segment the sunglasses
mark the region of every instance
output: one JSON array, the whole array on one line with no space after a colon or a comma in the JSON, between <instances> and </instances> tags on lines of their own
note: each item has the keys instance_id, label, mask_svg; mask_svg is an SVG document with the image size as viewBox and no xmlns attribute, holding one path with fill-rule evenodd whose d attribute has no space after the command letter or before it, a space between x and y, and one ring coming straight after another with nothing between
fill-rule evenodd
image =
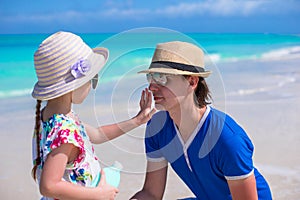
<instances>
[{"instance_id":1,"label":"sunglasses","mask_svg":"<svg viewBox=\"0 0 300 200\"><path fill-rule=\"evenodd\" d=\"M98 82L98 74L97 74L91 79L91 83L92 89L96 89Z\"/></svg>"},{"instance_id":2,"label":"sunglasses","mask_svg":"<svg viewBox=\"0 0 300 200\"><path fill-rule=\"evenodd\" d=\"M165 86L166 85L168 80L167 81L167 77L171 76L175 76L174 75L168 74L159 73L155 72L156 73L152 73L146 74L147 80L149 83L153 82L159 85Z\"/></svg>"}]
</instances>

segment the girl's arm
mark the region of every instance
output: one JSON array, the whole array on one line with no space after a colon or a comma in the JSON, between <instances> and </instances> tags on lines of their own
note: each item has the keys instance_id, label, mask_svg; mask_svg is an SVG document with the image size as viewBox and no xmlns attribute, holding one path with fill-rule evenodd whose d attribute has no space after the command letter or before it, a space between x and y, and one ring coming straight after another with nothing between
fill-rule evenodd
<instances>
[{"instance_id":1,"label":"girl's arm","mask_svg":"<svg viewBox=\"0 0 300 200\"><path fill-rule=\"evenodd\" d=\"M101 172L101 180L99 184L96 188L91 188L73 184L62 180L62 179L67 163L75 159L79 152L78 148L71 144L64 144L59 147L55 149L48 155L43 168L41 176L40 185L40 191L43 196L51 197L56 199L65 200L71 199L74 200L99 200L114 199L117 194L119 190L107 184L106 183L105 176L104 172Z\"/></svg>"},{"instance_id":2,"label":"girl's arm","mask_svg":"<svg viewBox=\"0 0 300 200\"><path fill-rule=\"evenodd\" d=\"M107 125L96 128L90 125L86 124L84 124L85 127L90 139L92 143L97 144L99 144L108 141L117 137L143 124L147 122L156 111L155 109L151 109L152 99L151 93L148 89L144 89L142 93L140 101L140 110L138 114L134 117L131 119L121 122L115 124Z\"/></svg>"}]
</instances>

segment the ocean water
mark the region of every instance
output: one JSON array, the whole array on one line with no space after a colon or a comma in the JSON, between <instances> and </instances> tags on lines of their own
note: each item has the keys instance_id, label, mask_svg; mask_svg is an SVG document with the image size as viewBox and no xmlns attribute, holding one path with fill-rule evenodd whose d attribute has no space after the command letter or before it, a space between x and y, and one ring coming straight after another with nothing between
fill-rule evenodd
<instances>
[{"instance_id":1,"label":"ocean water","mask_svg":"<svg viewBox=\"0 0 300 200\"><path fill-rule=\"evenodd\" d=\"M148 67L156 44L160 42L175 40L191 41L201 46L205 51L210 62L218 66L218 64L252 60L264 60L283 59L300 56L300 35L257 34L214 34L188 33L186 34L170 32L129 32L118 34L109 33L91 34L79 34L87 44L92 47L101 46L107 47L110 51L110 59L104 69L100 72L101 82L106 83L117 80L125 76L137 76L137 71ZM34 69L33 55L38 46L50 34L33 34L29 35L0 35L0 99L4 99L13 97L30 95L34 84L37 80ZM236 70L241 70L241 68L236 68Z\"/></svg>"},{"instance_id":2,"label":"ocean water","mask_svg":"<svg viewBox=\"0 0 300 200\"><path fill-rule=\"evenodd\" d=\"M79 34L90 47L103 46L110 50L110 57L108 63L100 73L100 84L96 92L96 98L88 98L85 105L76 109L83 119L96 124L91 114L94 110L98 124L110 123L114 121L119 121L132 117L137 113L140 90L147 85L145 78L136 72L149 66L156 43L174 40L181 40L194 42L201 46L207 54L207 68L212 70L216 80L225 82L227 99L233 100L225 109L218 105L221 110L228 111L245 127L255 143L256 164L267 178L272 188L274 199L300 199L299 182L300 184L299 169L299 150L299 92L300 75L299 71L300 55L300 35L256 34L204 34L196 33L182 34L170 31L154 32L142 32L131 31L121 34ZM29 146L34 122L34 113L35 101L29 97L33 87L37 80L34 69L33 55L38 46L49 34L38 34L34 35L0 35L0 105L1 137L4 160L2 174L0 173L1 186L0 193L7 199L35 199L39 197L37 189L30 176L31 167ZM142 142L139 146L135 139L142 139L144 130L138 129L127 136L105 144L114 146L98 146L98 153L103 163L111 163L115 160L123 161L124 169L128 171L133 170L140 172L144 171L144 165L139 159L144 160L144 152ZM129 196L143 183L138 182L142 178L129 174L123 173L123 183L129 183L135 187L123 186L122 193ZM214 100L222 99L222 88L212 87L221 90L212 92ZM89 101L98 103L96 109L91 106ZM22 165L15 164L17 159ZM129 195L128 188L133 188ZM14 145L10 145L10 141L14 141ZM221 77L215 76L218 72ZM16 166L21 168L16 171Z\"/></svg>"}]
</instances>

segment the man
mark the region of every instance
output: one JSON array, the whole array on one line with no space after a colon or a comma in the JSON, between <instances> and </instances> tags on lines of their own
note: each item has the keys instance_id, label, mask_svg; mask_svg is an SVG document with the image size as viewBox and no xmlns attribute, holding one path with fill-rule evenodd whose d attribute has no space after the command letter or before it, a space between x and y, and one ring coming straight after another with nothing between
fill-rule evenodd
<instances>
[{"instance_id":1,"label":"man","mask_svg":"<svg viewBox=\"0 0 300 200\"><path fill-rule=\"evenodd\" d=\"M204 69L204 54L200 48L190 43L175 41L157 45L149 70L140 71L146 73L149 84L149 88L153 94L156 108L161 111L154 115L147 125L145 143L147 158L147 171L143 189L135 194L131 199L162 199L166 184L168 163L197 197L193 199L217 200L232 199L238 200L272 199L270 190L266 181L254 166L252 158L254 148L249 138L243 129L228 115L209 106L211 98L209 89L204 79L208 77L211 72Z\"/></svg>"}]
</instances>

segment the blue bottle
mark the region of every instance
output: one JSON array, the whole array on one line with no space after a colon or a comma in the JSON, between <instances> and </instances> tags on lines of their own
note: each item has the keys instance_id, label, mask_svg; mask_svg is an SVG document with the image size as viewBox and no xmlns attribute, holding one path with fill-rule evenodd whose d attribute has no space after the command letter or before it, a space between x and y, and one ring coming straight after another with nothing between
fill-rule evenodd
<instances>
[{"instance_id":1,"label":"blue bottle","mask_svg":"<svg viewBox=\"0 0 300 200\"><path fill-rule=\"evenodd\" d=\"M106 182L110 185L117 188L119 186L120 180L120 171L122 170L123 166L118 162L116 160L112 166L103 168L103 169L105 173L106 178Z\"/></svg>"}]
</instances>

